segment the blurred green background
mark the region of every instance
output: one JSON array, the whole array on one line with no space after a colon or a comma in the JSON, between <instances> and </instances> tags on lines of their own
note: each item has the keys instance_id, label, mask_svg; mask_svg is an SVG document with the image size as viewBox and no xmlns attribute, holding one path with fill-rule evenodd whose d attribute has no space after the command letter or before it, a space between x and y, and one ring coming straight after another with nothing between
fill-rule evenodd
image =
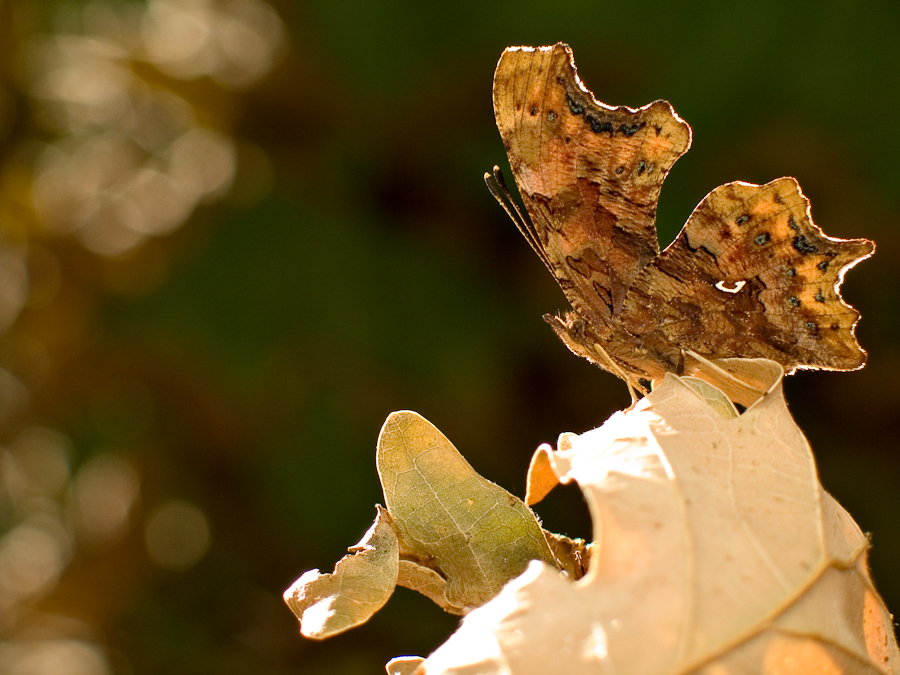
<instances>
[{"instance_id":1,"label":"blurred green background","mask_svg":"<svg viewBox=\"0 0 900 675\"><path fill-rule=\"evenodd\" d=\"M498 56L507 45L571 43L582 80L605 103L638 106L665 97L694 129L693 147L667 178L659 209L660 239L668 244L704 194L724 182L795 176L811 201L814 220L831 236L872 238L879 250L847 276L842 296L863 313L857 334L869 354L869 366L855 373L802 372L785 382L789 405L815 450L823 483L872 536L871 567L889 608L900 609L900 441L900 352L897 289L900 285L900 136L894 129L900 104L900 4L893 2L459 2L234 0L68 1L0 0L0 442L0 671L16 674L376 673L396 654L428 654L448 636L458 621L403 588L368 625L322 644L303 640L280 594L305 569L330 567L365 532L381 499L373 453L381 422L393 410L414 409L438 426L481 473L521 496L531 451L563 432L590 430L630 401L624 384L567 352L539 317L567 306L555 283L487 192L481 173L507 160L491 112L491 80ZM585 507L573 487L538 508L548 528L576 536L590 532Z\"/></svg>"}]
</instances>

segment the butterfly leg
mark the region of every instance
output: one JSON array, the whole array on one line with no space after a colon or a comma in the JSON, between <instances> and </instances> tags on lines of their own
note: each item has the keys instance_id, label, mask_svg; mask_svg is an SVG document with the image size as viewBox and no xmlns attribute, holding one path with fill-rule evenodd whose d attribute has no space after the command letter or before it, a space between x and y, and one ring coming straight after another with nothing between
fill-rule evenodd
<instances>
[{"instance_id":1,"label":"butterfly leg","mask_svg":"<svg viewBox=\"0 0 900 675\"><path fill-rule=\"evenodd\" d=\"M611 372L619 377L626 383L631 399L630 409L643 397L644 393L642 387L634 382L633 378L624 371L609 355L601 345L594 343L594 348L597 354L602 356L605 365Z\"/></svg>"},{"instance_id":2,"label":"butterfly leg","mask_svg":"<svg viewBox=\"0 0 900 675\"><path fill-rule=\"evenodd\" d=\"M599 343L592 341L593 352L600 357L599 361L608 370L619 377L625 382L632 400L631 407L633 407L643 396L642 390L639 385L635 384L632 377L622 369L619 365Z\"/></svg>"},{"instance_id":3,"label":"butterfly leg","mask_svg":"<svg viewBox=\"0 0 900 675\"><path fill-rule=\"evenodd\" d=\"M629 409L633 408L640 399L641 398L637 393L637 391L630 381L626 380L626 384L628 388L629 393L631 397L631 406L629 406Z\"/></svg>"},{"instance_id":4,"label":"butterfly leg","mask_svg":"<svg viewBox=\"0 0 900 675\"><path fill-rule=\"evenodd\" d=\"M589 329L585 321L575 312L568 312L562 317L547 313L543 318L571 351L617 376L626 383L632 400L632 405L638 401L645 393L645 388L612 357Z\"/></svg>"}]
</instances>

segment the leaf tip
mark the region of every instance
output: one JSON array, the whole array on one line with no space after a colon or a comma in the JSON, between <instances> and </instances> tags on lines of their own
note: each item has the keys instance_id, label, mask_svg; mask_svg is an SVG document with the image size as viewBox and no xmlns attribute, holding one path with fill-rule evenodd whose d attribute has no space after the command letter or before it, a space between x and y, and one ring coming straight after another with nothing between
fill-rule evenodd
<instances>
[{"instance_id":1,"label":"leaf tip","mask_svg":"<svg viewBox=\"0 0 900 675\"><path fill-rule=\"evenodd\" d=\"M531 506L539 502L546 497L559 482L559 478L554 469L551 456L552 448L546 443L539 446L532 457L527 474L527 484L525 500L526 505Z\"/></svg>"}]
</instances>

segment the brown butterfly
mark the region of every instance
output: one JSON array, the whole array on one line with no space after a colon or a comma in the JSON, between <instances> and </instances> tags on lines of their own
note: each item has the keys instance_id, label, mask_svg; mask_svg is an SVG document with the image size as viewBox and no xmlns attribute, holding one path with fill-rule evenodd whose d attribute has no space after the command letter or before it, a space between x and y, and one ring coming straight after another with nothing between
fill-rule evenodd
<instances>
[{"instance_id":1,"label":"brown butterfly","mask_svg":"<svg viewBox=\"0 0 900 675\"><path fill-rule=\"evenodd\" d=\"M611 107L597 101L578 78L570 48L561 43L551 47L506 49L497 65L493 88L495 116L530 222L521 216L506 191L498 168L485 176L490 188L559 283L574 309L561 316L543 316L570 350L626 380L633 397L668 372L701 374L712 361L737 357L773 359L789 373L799 368L850 370L862 367L866 356L853 335L860 314L841 299L838 289L845 271L874 252L874 243L865 239L843 240L827 237L811 220L808 201L793 178L781 178L762 186L735 181L713 190L696 208L675 241L659 254L655 221L659 191L671 166L691 145L691 129L664 100L639 108ZM741 403L741 393L725 391Z\"/></svg>"}]
</instances>

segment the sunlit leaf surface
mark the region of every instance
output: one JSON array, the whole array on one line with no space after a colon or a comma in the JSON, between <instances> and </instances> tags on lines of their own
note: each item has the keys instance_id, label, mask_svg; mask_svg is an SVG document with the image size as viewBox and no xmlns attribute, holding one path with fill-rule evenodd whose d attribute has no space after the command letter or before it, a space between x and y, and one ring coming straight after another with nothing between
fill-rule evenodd
<instances>
[{"instance_id":1,"label":"sunlit leaf surface","mask_svg":"<svg viewBox=\"0 0 900 675\"><path fill-rule=\"evenodd\" d=\"M378 439L377 464L388 510L378 507L378 517L365 538L338 563L333 574L322 575L316 569L303 574L284 594L284 599L300 621L302 635L315 638L327 638L367 621L387 600L397 584L419 591L450 613L463 614L483 604L498 593L505 583L522 572L531 560L541 560L555 568L558 564L536 517L523 502L495 484L478 475L440 431L415 412L406 411L390 414Z\"/></svg>"},{"instance_id":2,"label":"sunlit leaf surface","mask_svg":"<svg viewBox=\"0 0 900 675\"><path fill-rule=\"evenodd\" d=\"M722 415L717 398L669 375L664 383L627 413L617 413L599 429L567 438L562 448L548 457L560 480L577 480L591 507L597 550L586 578L573 584L551 569L534 562L496 598L467 616L458 631L420 666L416 673L490 673L524 675L552 672L605 673L898 673L900 661L890 615L871 584L866 563L867 539L845 511L820 487L809 445L787 411L779 384L741 416Z\"/></svg>"}]
</instances>

